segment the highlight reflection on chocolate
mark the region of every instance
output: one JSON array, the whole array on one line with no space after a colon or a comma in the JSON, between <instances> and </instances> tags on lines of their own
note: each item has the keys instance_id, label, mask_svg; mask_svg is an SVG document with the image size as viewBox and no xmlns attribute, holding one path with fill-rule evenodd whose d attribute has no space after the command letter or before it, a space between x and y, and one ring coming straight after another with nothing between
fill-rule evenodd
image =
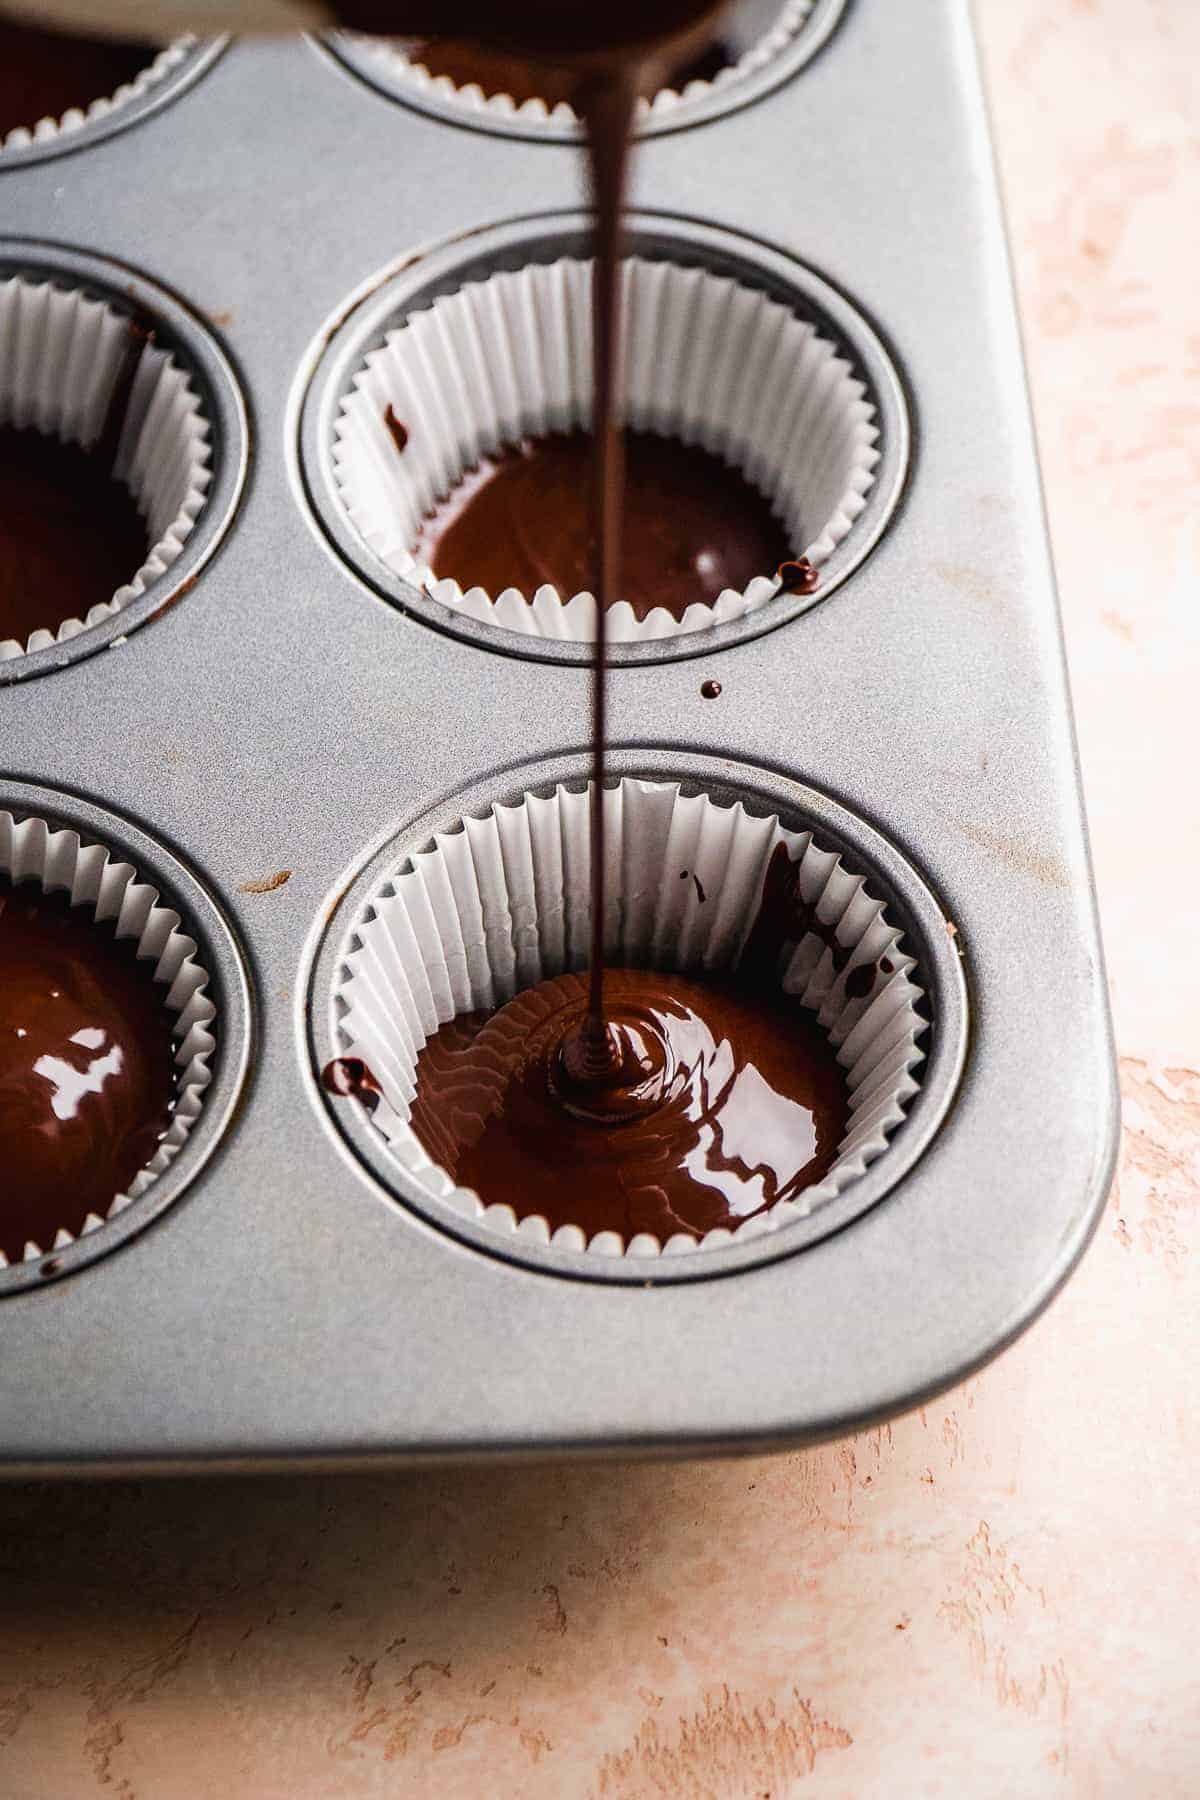
<instances>
[{"instance_id":1,"label":"highlight reflection on chocolate","mask_svg":"<svg viewBox=\"0 0 1200 1800\"><path fill-rule=\"evenodd\" d=\"M626 431L620 592L640 620L661 605L679 620L692 603L713 604L725 588L741 590L757 575L767 574L789 556L785 532L766 499L736 470L700 447L646 432ZM478 584L494 597L514 586L531 599L539 585L553 585L564 600L593 587L594 550L589 508L592 438L578 432L524 440L520 446L481 460L424 522L414 553L441 577L453 577L464 590Z\"/></svg>"},{"instance_id":2,"label":"highlight reflection on chocolate","mask_svg":"<svg viewBox=\"0 0 1200 1800\"><path fill-rule=\"evenodd\" d=\"M68 896L0 877L0 1246L10 1261L20 1260L27 1240L48 1250L59 1227L78 1233L90 1211L102 1216L153 1156L169 1125L176 1084L171 1021L149 962L138 962L134 940L116 940L111 924L97 924L86 908L71 908Z\"/></svg>"},{"instance_id":3,"label":"highlight reflection on chocolate","mask_svg":"<svg viewBox=\"0 0 1200 1800\"><path fill-rule=\"evenodd\" d=\"M111 96L119 86L129 83L152 63L157 52L153 46L110 39L95 39L50 31L8 20L0 20L0 139L19 126L31 129L46 117L58 121L70 108L86 109L94 100Z\"/></svg>"},{"instance_id":4,"label":"highlight reflection on chocolate","mask_svg":"<svg viewBox=\"0 0 1200 1800\"><path fill-rule=\"evenodd\" d=\"M93 453L35 430L0 426L0 639L11 638L22 644L40 627L52 631L70 618L85 619L92 606L107 601L138 572L147 555L147 527L130 490L114 477L100 446Z\"/></svg>"},{"instance_id":5,"label":"highlight reflection on chocolate","mask_svg":"<svg viewBox=\"0 0 1200 1800\"><path fill-rule=\"evenodd\" d=\"M621 1079L603 1097L589 1084L582 1114L564 1090L559 1050L587 1012L586 977L569 973L522 992L495 1014L466 1014L441 1027L419 1054L411 1125L428 1154L459 1183L477 1191L486 1202L508 1202L520 1217L541 1213L554 1227L574 1223L588 1235L612 1229L628 1239L644 1231L661 1238L735 1225L818 1182L834 1161L849 1113L845 1079L829 1040L797 1001L739 978L712 980L609 967L605 979L606 1018L622 1041Z\"/></svg>"}]
</instances>

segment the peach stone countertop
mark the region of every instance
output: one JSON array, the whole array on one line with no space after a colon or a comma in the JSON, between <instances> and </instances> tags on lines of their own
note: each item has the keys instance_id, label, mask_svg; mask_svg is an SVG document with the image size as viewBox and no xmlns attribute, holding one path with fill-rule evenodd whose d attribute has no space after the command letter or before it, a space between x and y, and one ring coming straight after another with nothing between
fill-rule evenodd
<instances>
[{"instance_id":1,"label":"peach stone countertop","mask_svg":"<svg viewBox=\"0 0 1200 1800\"><path fill-rule=\"evenodd\" d=\"M1124 1155L1107 1216L1079 1273L1043 1321L983 1375L911 1418L816 1452L719 1465L496 1469L419 1476L0 1488L0 1797L21 1800L447 1796L447 1800L828 1797L1189 1797L1200 1793L1200 1014L1192 896L1200 876L1196 767L1200 705L1200 308L1200 8L1190 0L984 0L980 20L1006 186L1073 677L1118 1035L1125 1109Z\"/></svg>"}]
</instances>

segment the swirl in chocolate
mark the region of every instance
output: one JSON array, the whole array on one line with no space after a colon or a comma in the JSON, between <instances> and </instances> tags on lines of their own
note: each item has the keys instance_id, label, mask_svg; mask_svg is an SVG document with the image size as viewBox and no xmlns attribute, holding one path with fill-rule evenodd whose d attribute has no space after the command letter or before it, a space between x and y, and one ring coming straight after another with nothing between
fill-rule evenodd
<instances>
[{"instance_id":1,"label":"swirl in chocolate","mask_svg":"<svg viewBox=\"0 0 1200 1800\"><path fill-rule=\"evenodd\" d=\"M780 1201L794 1199L829 1169L846 1126L848 1107L845 1077L826 1036L799 1003L780 992L729 979L713 980L610 967L605 976L605 1004L616 1070L600 1081L564 1067L564 1045L577 1044L588 1001L586 977L570 973L524 991L495 1013L464 1015L439 1028L419 1056L411 1124L427 1153L459 1183L472 1188L488 1202L508 1202L521 1217L539 1213L554 1227L573 1223L586 1232L651 1233L661 1239L735 1225Z\"/></svg>"},{"instance_id":2,"label":"swirl in chocolate","mask_svg":"<svg viewBox=\"0 0 1200 1800\"><path fill-rule=\"evenodd\" d=\"M134 940L117 940L111 924L98 924L85 908L71 908L68 896L0 877L0 1248L11 1261L21 1259L27 1241L48 1250L60 1226L77 1234L90 1211L102 1216L153 1156L168 1126L176 1087L170 1017L149 963L137 961Z\"/></svg>"},{"instance_id":3,"label":"swirl in chocolate","mask_svg":"<svg viewBox=\"0 0 1200 1800\"><path fill-rule=\"evenodd\" d=\"M788 554L786 534L766 499L735 469L701 447L629 429L624 434L625 478L618 592L640 620L661 606L679 620L692 603L713 604L725 589L741 590L757 575L769 574ZM552 584L563 598L594 589L595 535L589 507L590 434L579 432L529 440L475 465L425 521L414 552L442 577L452 577L465 589L478 584L495 596L514 586L531 599L539 585Z\"/></svg>"}]
</instances>

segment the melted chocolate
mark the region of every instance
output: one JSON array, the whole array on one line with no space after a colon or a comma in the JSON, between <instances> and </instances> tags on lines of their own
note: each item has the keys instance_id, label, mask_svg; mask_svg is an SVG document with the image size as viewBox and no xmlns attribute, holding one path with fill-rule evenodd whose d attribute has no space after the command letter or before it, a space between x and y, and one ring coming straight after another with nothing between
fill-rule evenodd
<instances>
[{"instance_id":1,"label":"melted chocolate","mask_svg":"<svg viewBox=\"0 0 1200 1800\"><path fill-rule=\"evenodd\" d=\"M27 1240L48 1250L59 1227L78 1233L90 1211L102 1216L153 1156L169 1124L176 1086L171 1020L164 1005L165 990L153 981L151 962L138 962L134 941L116 939L111 925L99 925L85 908L71 908L68 897L0 878L0 1247L11 1261L21 1259Z\"/></svg>"},{"instance_id":2,"label":"melted chocolate","mask_svg":"<svg viewBox=\"0 0 1200 1800\"><path fill-rule=\"evenodd\" d=\"M783 562L776 572L781 592L807 595L816 591L820 581L819 572L806 556Z\"/></svg>"},{"instance_id":3,"label":"melted chocolate","mask_svg":"<svg viewBox=\"0 0 1200 1800\"><path fill-rule=\"evenodd\" d=\"M759 912L743 950L740 969L747 981L765 987L778 978L783 951L808 935L814 936L828 949L835 976L847 969L853 950L840 943L835 927L819 917L816 901L806 901L801 894L798 867L791 859L785 844L780 843L773 850L765 876ZM848 999L865 998L875 986L876 964L870 962L856 966L847 975L843 991ZM892 963L885 956L877 966L886 974L892 972Z\"/></svg>"},{"instance_id":4,"label":"melted chocolate","mask_svg":"<svg viewBox=\"0 0 1200 1800\"><path fill-rule=\"evenodd\" d=\"M587 1016L575 1033L574 1061L588 1080L616 1070L616 1041L608 1029L604 1004L606 885L605 831L608 673L607 668L608 613L619 599L626 485L625 436L616 411L623 328L620 265L622 246L621 218L637 89L650 66L627 52L614 66L581 79L574 100L587 131L590 186L596 213L591 279L593 339L593 428L588 482L592 588L597 602L592 689L592 746L589 821L591 923Z\"/></svg>"},{"instance_id":5,"label":"melted chocolate","mask_svg":"<svg viewBox=\"0 0 1200 1800\"><path fill-rule=\"evenodd\" d=\"M796 944L807 934L815 935L830 951L835 974L842 972L853 953L839 942L835 928L818 917L816 902L806 901L801 894L798 865L793 862L785 844L779 843L773 851L765 874L759 912L742 954L741 969L750 980L763 985L772 983L778 974L781 954L786 946Z\"/></svg>"},{"instance_id":6,"label":"melted chocolate","mask_svg":"<svg viewBox=\"0 0 1200 1800\"><path fill-rule=\"evenodd\" d=\"M157 52L154 46L110 39L94 39L49 31L5 19L0 21L0 138L16 127L32 128L45 117L58 121L71 108L85 110L94 100L111 96L119 86L131 81L152 63Z\"/></svg>"},{"instance_id":7,"label":"melted chocolate","mask_svg":"<svg viewBox=\"0 0 1200 1800\"><path fill-rule=\"evenodd\" d=\"M384 423L391 437L397 452L401 454L406 450L409 439L409 434L407 428L399 419L390 403L384 409Z\"/></svg>"},{"instance_id":8,"label":"melted chocolate","mask_svg":"<svg viewBox=\"0 0 1200 1800\"><path fill-rule=\"evenodd\" d=\"M129 490L110 474L110 464L101 456L33 430L0 426L0 637L25 642L33 631L43 627L52 631L71 617L85 618L91 607L105 601L130 580L147 557L147 527Z\"/></svg>"},{"instance_id":9,"label":"melted chocolate","mask_svg":"<svg viewBox=\"0 0 1200 1800\"><path fill-rule=\"evenodd\" d=\"M728 8L714 0L606 0L604 7L587 7L558 0L510 0L501 8L492 0L335 0L334 10L341 21L352 29L380 36L430 37L447 35L545 61L560 62L576 71L606 69L663 54L668 62L701 52L714 39L713 20Z\"/></svg>"},{"instance_id":10,"label":"melted chocolate","mask_svg":"<svg viewBox=\"0 0 1200 1800\"><path fill-rule=\"evenodd\" d=\"M844 992L848 1000L864 998L871 992L875 982L875 966L870 963L864 963L851 970L845 979Z\"/></svg>"},{"instance_id":11,"label":"melted chocolate","mask_svg":"<svg viewBox=\"0 0 1200 1800\"><path fill-rule=\"evenodd\" d=\"M775 567L786 550L785 533L766 500L739 473L702 448L652 434L628 430L625 439L624 531L617 597L628 601L640 620L662 605L678 620L693 602L713 604L725 588L743 589L753 577ZM415 552L441 576L453 577L465 589L478 584L494 595L513 585L530 597L544 582L555 586L564 598L594 587L594 544L587 500L592 437L576 433L525 441L517 448L481 460L423 525Z\"/></svg>"},{"instance_id":12,"label":"melted chocolate","mask_svg":"<svg viewBox=\"0 0 1200 1800\"><path fill-rule=\"evenodd\" d=\"M412 1126L429 1155L454 1178L491 1202L507 1201L521 1217L540 1212L553 1227L575 1223L589 1235L602 1230L668 1236L732 1225L801 1192L828 1171L847 1123L848 1105L844 1074L824 1033L796 1000L746 984L610 968L606 976L607 1020L618 1047L615 1075L580 1091L563 1068L562 1047L577 1035L589 1002L585 976L562 976L519 994L497 1013L461 1016L438 1030L419 1055Z\"/></svg>"},{"instance_id":13,"label":"melted chocolate","mask_svg":"<svg viewBox=\"0 0 1200 1800\"><path fill-rule=\"evenodd\" d=\"M506 94L519 105L540 98L550 107L573 103L578 79L576 72L568 66L530 61L526 56L488 48L472 40L440 39L399 40L398 46L412 63L423 65L435 77L447 77L459 88L475 85L487 96ZM719 38L680 64L670 66L659 78L642 89L649 95L656 86L668 86L680 92L691 81L710 81L737 60L739 52L733 43Z\"/></svg>"},{"instance_id":14,"label":"melted chocolate","mask_svg":"<svg viewBox=\"0 0 1200 1800\"><path fill-rule=\"evenodd\" d=\"M615 399L621 347L620 220L636 95L660 85L675 59L712 43L713 0L611 0L603 9L564 7L556 0L523 0L486 24L483 35L552 62L559 51L571 60L567 97L585 122L596 224L593 274L593 432L530 442L482 465L428 521L417 551L440 573L496 593L513 584L531 593L547 581L566 594L589 588L597 598L590 803L591 951L588 975L564 977L518 996L494 1018L457 1019L437 1032L420 1057L413 1124L433 1158L460 1180L559 1223L668 1235L737 1221L801 1191L830 1166L847 1117L844 1080L827 1039L775 986L774 968L787 931L810 928L794 883L770 872L761 916L737 982L722 985L614 971L606 993L604 836L608 611L622 597L642 619L659 604L680 618L692 600L711 600L789 555L767 503L707 453L619 428ZM361 24L400 22L386 0L353 0Z\"/></svg>"},{"instance_id":15,"label":"melted chocolate","mask_svg":"<svg viewBox=\"0 0 1200 1800\"><path fill-rule=\"evenodd\" d=\"M331 1060L322 1070L322 1082L327 1091L338 1097L358 1098L372 1112L382 1095L382 1089L373 1072L363 1059L355 1057L343 1057Z\"/></svg>"}]
</instances>

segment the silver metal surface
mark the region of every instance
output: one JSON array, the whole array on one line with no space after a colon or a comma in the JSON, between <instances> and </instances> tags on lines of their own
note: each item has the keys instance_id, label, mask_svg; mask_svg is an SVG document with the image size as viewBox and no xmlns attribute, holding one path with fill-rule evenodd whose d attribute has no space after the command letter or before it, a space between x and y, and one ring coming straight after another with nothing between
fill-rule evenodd
<instances>
[{"instance_id":1,"label":"silver metal surface","mask_svg":"<svg viewBox=\"0 0 1200 1800\"><path fill-rule=\"evenodd\" d=\"M352 33L330 32L318 40L324 49L381 95L448 123L502 136L547 143L579 143L582 134L579 124L552 118L539 119L477 111L451 95L421 88L389 71L388 63ZM815 0L811 12L784 51L762 67L724 83L697 97L684 98L667 112L646 113L637 124L637 137L646 138L713 121L764 96L810 63L834 31L848 0Z\"/></svg>"},{"instance_id":2,"label":"silver metal surface","mask_svg":"<svg viewBox=\"0 0 1200 1800\"><path fill-rule=\"evenodd\" d=\"M960 0L920 0L901 8L858 0L805 75L712 124L647 140L636 158L634 204L750 236L856 297L902 373L916 428L907 487L886 534L836 595L775 632L687 659L617 669L610 704L615 741L775 773L830 796L914 861L957 927L971 981L971 1046L953 1109L909 1176L854 1223L808 1248L727 1278L640 1287L565 1279L482 1253L395 1203L349 1146L312 1085L307 971L343 889L386 842L468 786L503 789L529 758L571 759L586 747L588 671L481 648L400 612L352 573L313 518L299 473L299 423L315 335L384 267L514 214L574 210L583 193L578 150L460 131L379 98L310 43L235 45L169 107L82 153L0 174L1 228L132 263L213 323L248 398L255 452L236 518L189 593L118 647L0 692L0 759L14 775L98 797L183 854L227 914L249 962L257 1016L252 1077L210 1163L152 1228L76 1276L0 1302L0 1456L10 1472L613 1451L697 1451L812 1441L916 1404L985 1361L1037 1316L1081 1255L1105 1198L1117 1138L1112 1052L1059 629L1003 234L970 32ZM286 868L291 878L267 894L242 888ZM720 700L699 698L705 676L721 678Z\"/></svg>"},{"instance_id":3,"label":"silver metal surface","mask_svg":"<svg viewBox=\"0 0 1200 1800\"><path fill-rule=\"evenodd\" d=\"M354 528L338 490L333 457L337 414L365 358L399 323L443 295L503 270L589 255L586 213L515 220L456 238L396 273L385 272L339 322L319 333L311 352L316 370L301 413L301 463L307 493L334 545L379 593L437 628L506 654L588 666L594 651L589 643L538 637L526 638L455 611L391 570ZM782 594L740 618L701 633L611 644L608 657L614 666L709 655L788 623L829 597L864 561L886 528L901 495L907 471L910 436L908 409L900 378L880 338L857 309L813 271L746 235L648 211L635 211L627 222L627 250L634 256L704 268L768 292L838 345L866 384L877 414L880 458L864 509L821 567L821 585L811 596Z\"/></svg>"},{"instance_id":4,"label":"silver metal surface","mask_svg":"<svg viewBox=\"0 0 1200 1800\"><path fill-rule=\"evenodd\" d=\"M176 560L160 575L146 583L144 591L103 622L63 642L0 662L0 685L20 682L61 669L123 639L171 604L195 582L233 516L245 477L249 453L246 408L230 364L204 324L180 301L134 267L73 249L34 240L0 238L0 279L17 276L84 291L152 325L158 345L170 351L192 379L210 428L212 478L203 506Z\"/></svg>"},{"instance_id":5,"label":"silver metal surface","mask_svg":"<svg viewBox=\"0 0 1200 1800\"><path fill-rule=\"evenodd\" d=\"M921 1010L930 1023L920 1042L925 1058L914 1073L921 1084L883 1154L866 1172L813 1214L770 1234L699 1254L647 1260L578 1255L513 1235L502 1239L491 1227L463 1217L409 1175L358 1103L338 1100L319 1090L319 1070L347 1048L337 1032L336 981L364 917L386 882L438 833L454 831L465 817L481 817L495 805L515 805L528 792L550 793L558 784L586 788L589 758L585 755L520 765L508 771L502 783L478 783L414 822L380 851L349 887L331 916L312 975L310 1009L314 1086L355 1152L389 1191L436 1223L480 1249L544 1271L586 1280L627 1282L643 1286L736 1273L804 1248L846 1225L873 1206L909 1173L935 1136L952 1102L963 1068L967 1043L967 992L960 950L943 910L915 868L878 831L825 796L767 770L689 754L623 746L614 748L608 761L614 779L629 776L680 782L686 792L703 792L726 804L741 802L757 816L778 815L786 828L813 832L821 846L837 851L848 869L867 878L869 893L886 902L891 918L903 928L902 950L918 960L912 977L926 993Z\"/></svg>"},{"instance_id":6,"label":"silver metal surface","mask_svg":"<svg viewBox=\"0 0 1200 1800\"><path fill-rule=\"evenodd\" d=\"M208 1163L237 1104L250 1058L251 1000L245 965L227 920L196 877L181 860L127 820L90 801L30 783L7 781L0 775L0 807L20 818L41 817L54 829L65 827L76 832L85 843L98 843L135 867L139 877L157 889L161 901L178 912L184 930L195 940L197 959L210 975L206 991L217 1009L211 1028L217 1044L210 1061L212 1075L199 1115L174 1159L147 1191L113 1220L38 1259L0 1268L0 1297L72 1275L124 1243L158 1219Z\"/></svg>"}]
</instances>

